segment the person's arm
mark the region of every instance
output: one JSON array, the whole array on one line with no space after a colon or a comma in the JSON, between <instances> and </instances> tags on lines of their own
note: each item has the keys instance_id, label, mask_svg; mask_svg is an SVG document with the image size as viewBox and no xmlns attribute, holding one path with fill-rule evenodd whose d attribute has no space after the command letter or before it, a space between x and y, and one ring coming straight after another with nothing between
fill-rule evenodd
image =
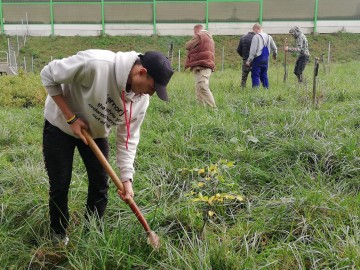
<instances>
[{"instance_id":1,"label":"person's arm","mask_svg":"<svg viewBox=\"0 0 360 270\"><path fill-rule=\"evenodd\" d=\"M147 108L149 104L149 95L145 95L141 98L144 99L137 104L133 103L133 106L138 106L142 108L133 108L133 110L142 110L136 117L136 119L133 119L130 124L130 137L128 141L128 149L126 149L127 130L125 122L118 126L116 132L117 158L117 165L120 171L120 178L124 185L125 190L125 194L121 195L122 199L125 200L130 198L134 196L134 193L132 187L133 176L135 172L134 167L134 162L136 154L137 148L140 138L140 127L144 119Z\"/></svg>"},{"instance_id":2,"label":"person's arm","mask_svg":"<svg viewBox=\"0 0 360 270\"><path fill-rule=\"evenodd\" d=\"M43 68L40 74L42 83L46 89L50 96L62 94L61 84L69 84L75 82L81 83L86 78L85 73L85 69L84 52L80 52L73 56L59 60L53 60L47 65Z\"/></svg>"},{"instance_id":3,"label":"person's arm","mask_svg":"<svg viewBox=\"0 0 360 270\"><path fill-rule=\"evenodd\" d=\"M285 46L285 50L291 52L300 52L301 48L301 44L299 44L300 39L298 37L296 40L296 47L293 47Z\"/></svg>"},{"instance_id":4,"label":"person's arm","mask_svg":"<svg viewBox=\"0 0 360 270\"><path fill-rule=\"evenodd\" d=\"M199 44L200 40L200 39L198 35L194 35L190 41L189 41L185 44L185 48L186 50L190 50L194 48Z\"/></svg>"},{"instance_id":5,"label":"person's arm","mask_svg":"<svg viewBox=\"0 0 360 270\"><path fill-rule=\"evenodd\" d=\"M47 65L43 68L40 74L43 85L48 93L52 98L62 112L64 116L64 118L68 120L72 119L75 115L70 108L66 102L64 97L61 85L63 83L71 83L77 81L79 82L84 77L84 66L85 66L82 53L81 52L76 55L60 60L54 60ZM74 134L80 138L83 142L87 144L86 138L82 135L81 128L88 129L88 127L85 122L80 119L77 119L73 122L71 122L70 126Z\"/></svg>"},{"instance_id":6,"label":"person's arm","mask_svg":"<svg viewBox=\"0 0 360 270\"><path fill-rule=\"evenodd\" d=\"M296 52L299 50L295 47L290 47L286 45L284 47L285 52L286 51L292 52Z\"/></svg>"},{"instance_id":7,"label":"person's arm","mask_svg":"<svg viewBox=\"0 0 360 270\"><path fill-rule=\"evenodd\" d=\"M273 56L274 60L276 60L277 54L277 47L272 37L270 35L270 45L271 49L273 52Z\"/></svg>"},{"instance_id":8,"label":"person's arm","mask_svg":"<svg viewBox=\"0 0 360 270\"><path fill-rule=\"evenodd\" d=\"M88 144L86 139L83 135L81 131L81 129L88 129L88 125L81 119L76 116L71 110L65 101L64 97L61 93L60 95L51 96L55 102L62 112L66 120L74 119L72 120L75 121L69 124L71 129L75 135L79 137L85 144ZM76 119L74 117L75 115Z\"/></svg>"}]
</instances>

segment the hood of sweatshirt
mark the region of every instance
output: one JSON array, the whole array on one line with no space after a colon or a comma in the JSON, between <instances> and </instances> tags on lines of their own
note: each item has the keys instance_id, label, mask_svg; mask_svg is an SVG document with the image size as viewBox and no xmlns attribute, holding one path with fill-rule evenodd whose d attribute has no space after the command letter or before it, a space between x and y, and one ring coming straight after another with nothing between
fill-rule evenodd
<instances>
[{"instance_id":1,"label":"hood of sweatshirt","mask_svg":"<svg viewBox=\"0 0 360 270\"><path fill-rule=\"evenodd\" d=\"M299 27L295 26L293 27L289 30L290 35L291 34L296 38L298 38L302 32L300 31Z\"/></svg>"},{"instance_id":2,"label":"hood of sweatshirt","mask_svg":"<svg viewBox=\"0 0 360 270\"><path fill-rule=\"evenodd\" d=\"M119 90L122 91L126 89L126 85L128 77L133 66L135 62L135 61L139 59L139 53L135 52L136 51L132 51L130 52L117 52L115 56L115 72L116 80ZM126 102L130 102L130 101L134 102L140 99L142 97L139 95L137 95L131 91L129 92L125 91L125 100Z\"/></svg>"}]
</instances>

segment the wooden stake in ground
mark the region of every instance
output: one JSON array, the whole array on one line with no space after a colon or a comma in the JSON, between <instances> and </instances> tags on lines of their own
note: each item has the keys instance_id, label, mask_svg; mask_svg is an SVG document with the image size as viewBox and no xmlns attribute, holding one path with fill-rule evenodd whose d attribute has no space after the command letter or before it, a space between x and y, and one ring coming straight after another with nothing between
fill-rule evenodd
<instances>
[{"instance_id":1,"label":"wooden stake in ground","mask_svg":"<svg viewBox=\"0 0 360 270\"><path fill-rule=\"evenodd\" d=\"M328 71L330 74L330 66L331 52L331 43L329 40L328 49L328 58L327 62L328 66Z\"/></svg>"},{"instance_id":2,"label":"wooden stake in ground","mask_svg":"<svg viewBox=\"0 0 360 270\"><path fill-rule=\"evenodd\" d=\"M169 43L168 58L172 66L173 58L173 42L171 42Z\"/></svg>"},{"instance_id":3,"label":"wooden stake in ground","mask_svg":"<svg viewBox=\"0 0 360 270\"><path fill-rule=\"evenodd\" d=\"M319 58L317 57L315 57L314 69L313 76L313 105L316 106L316 78L318 74L319 64Z\"/></svg>"},{"instance_id":4,"label":"wooden stake in ground","mask_svg":"<svg viewBox=\"0 0 360 270\"><path fill-rule=\"evenodd\" d=\"M112 168L107 160L91 136L87 131L83 129L82 132L87 141L89 146L96 156L118 189L124 194L124 187L122 183L115 172ZM156 233L151 230L148 224L135 202L132 198L126 201L126 202L134 213L146 232L148 236L148 241L151 246L156 250L158 250L160 246L160 242L159 238Z\"/></svg>"},{"instance_id":5,"label":"wooden stake in ground","mask_svg":"<svg viewBox=\"0 0 360 270\"><path fill-rule=\"evenodd\" d=\"M284 50L284 73L283 82L286 82L287 76L287 50ZM285 38L284 44L284 48L288 46L287 43L287 38Z\"/></svg>"},{"instance_id":6,"label":"wooden stake in ground","mask_svg":"<svg viewBox=\"0 0 360 270\"><path fill-rule=\"evenodd\" d=\"M324 51L321 56L321 60L323 65L324 73L326 73L326 70L324 56Z\"/></svg>"}]
</instances>

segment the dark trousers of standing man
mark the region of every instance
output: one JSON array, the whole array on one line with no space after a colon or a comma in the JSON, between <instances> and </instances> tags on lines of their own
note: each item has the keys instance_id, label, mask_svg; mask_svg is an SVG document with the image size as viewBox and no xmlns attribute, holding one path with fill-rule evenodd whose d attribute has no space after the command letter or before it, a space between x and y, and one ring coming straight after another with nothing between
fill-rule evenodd
<instances>
[{"instance_id":1,"label":"dark trousers of standing man","mask_svg":"<svg viewBox=\"0 0 360 270\"><path fill-rule=\"evenodd\" d=\"M248 76L249 72L250 74L251 69L252 68L247 65L246 66L247 59L244 59L242 65L242 72L241 83L241 87L244 88L246 87L246 83Z\"/></svg>"},{"instance_id":2,"label":"dark trousers of standing man","mask_svg":"<svg viewBox=\"0 0 360 270\"><path fill-rule=\"evenodd\" d=\"M48 174L50 186L49 196L50 230L56 234L65 235L69 222L68 199L68 195L72 172L73 159L75 147L78 149L86 168L88 176L88 194L86 208L86 217L93 214L100 218L103 216L107 204L108 198L107 192L109 187L107 174L91 149L80 140L65 133L56 127L51 125L46 119L43 132L43 151L45 166ZM107 159L109 150L107 138L94 139L96 143Z\"/></svg>"}]
</instances>

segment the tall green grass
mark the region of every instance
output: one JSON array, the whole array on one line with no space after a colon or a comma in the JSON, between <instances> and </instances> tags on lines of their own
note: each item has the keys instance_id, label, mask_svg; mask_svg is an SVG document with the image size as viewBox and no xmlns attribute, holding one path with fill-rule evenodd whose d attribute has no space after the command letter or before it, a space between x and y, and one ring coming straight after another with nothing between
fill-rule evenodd
<instances>
[{"instance_id":1,"label":"tall green grass","mask_svg":"<svg viewBox=\"0 0 360 270\"><path fill-rule=\"evenodd\" d=\"M118 197L114 186L110 189L109 203L104 220L99 229L94 220L86 222L83 217L87 188L86 172L78 155L75 160L70 196L71 225L69 229L70 245L64 249L53 246L48 238L48 183L42 159L43 91L37 74L26 74L11 78L15 85L0 93L2 102L0 136L0 269L356 269L360 268L360 224L359 220L360 208L359 183L360 171L359 132L360 94L358 90L359 62L353 62L346 64L334 64L326 75L320 68L318 80L317 107L312 105L312 62L306 69L306 84L298 85L290 69L287 84L282 83L283 68L280 64L270 63L270 89L240 89L240 70L216 71L209 80L218 108L216 110L200 106L195 102L194 81L190 72L175 73L170 85L170 103L164 103L154 96L142 127L141 138L136 160L135 199L151 226L160 235L162 246L157 253L146 242L146 235L130 210ZM200 194L229 193L243 196L243 201L227 199L213 204L193 200ZM207 171L211 164L219 164L220 160L234 161L234 167L218 166L222 176L208 182L199 170ZM115 168L115 136L111 133L111 164ZM21 93L32 102L15 102ZM7 82L10 77L2 77L0 83ZM215 212L211 217L208 211Z\"/></svg>"}]
</instances>

